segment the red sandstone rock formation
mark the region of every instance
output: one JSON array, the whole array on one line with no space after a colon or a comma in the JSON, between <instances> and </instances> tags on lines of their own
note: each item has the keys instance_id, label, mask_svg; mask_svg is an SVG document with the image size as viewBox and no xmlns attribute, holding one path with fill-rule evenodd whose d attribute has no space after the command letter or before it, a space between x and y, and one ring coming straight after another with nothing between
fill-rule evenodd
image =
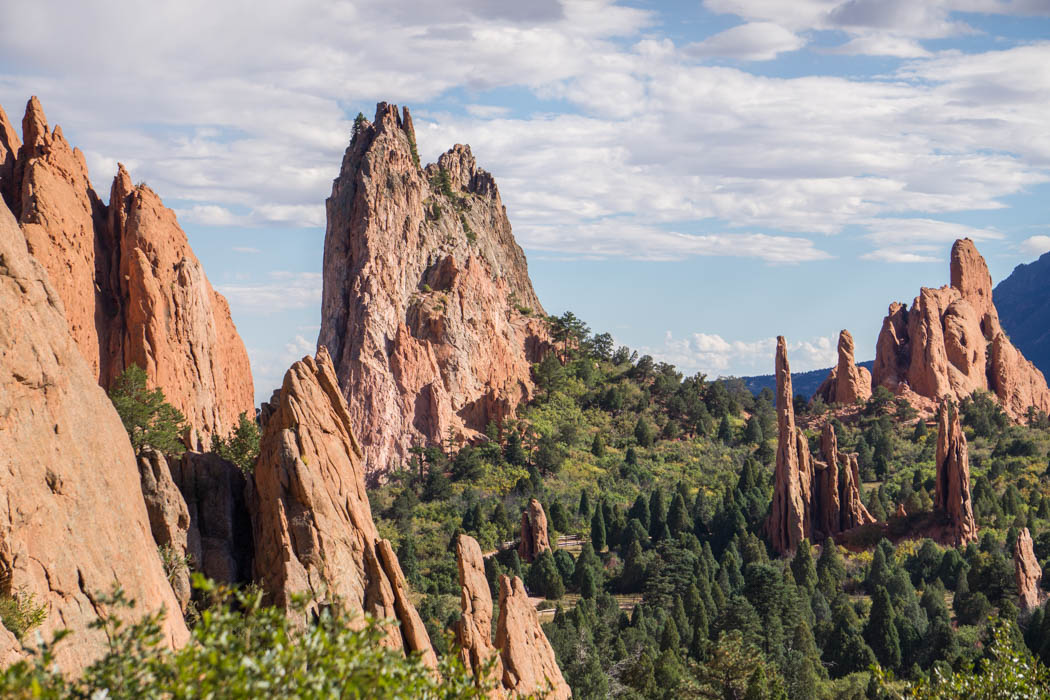
<instances>
[{"instance_id":1,"label":"red sandstone rock formation","mask_svg":"<svg viewBox=\"0 0 1050 700\"><path fill-rule=\"evenodd\" d=\"M159 548L164 549L164 556L172 558L164 565L173 567L169 570L169 580L182 609L186 608L192 593L189 571L184 559L189 555L188 536L190 517L185 500L172 478L168 463L163 454L146 446L138 456L140 482L153 538Z\"/></svg>"},{"instance_id":2,"label":"red sandstone rock formation","mask_svg":"<svg viewBox=\"0 0 1050 700\"><path fill-rule=\"evenodd\" d=\"M1019 594L1020 607L1023 612L1031 611L1040 605L1046 597L1041 587L1042 571L1034 554L1032 539L1028 528L1024 528L1019 534L1014 549L1015 578Z\"/></svg>"},{"instance_id":3,"label":"red sandstone rock formation","mask_svg":"<svg viewBox=\"0 0 1050 700\"><path fill-rule=\"evenodd\" d=\"M496 636L496 645L500 651L503 664L503 685L509 692L521 694L541 694L549 687L549 693L544 696L552 700L563 700L571 697L571 689L565 681L557 664L554 652L541 627L538 616L528 597L523 583L519 577L510 578L500 575L499 612Z\"/></svg>"},{"instance_id":4,"label":"red sandstone rock formation","mask_svg":"<svg viewBox=\"0 0 1050 700\"><path fill-rule=\"evenodd\" d=\"M808 517L810 483L804 484L800 472L799 444L805 444L804 459L809 457L808 445L800 430L795 426L791 375L784 336L778 336L775 365L777 386L776 405L778 421L778 447L776 456L775 481L771 514L767 523L767 530L774 550L780 553L793 552L803 539L810 536L810 521Z\"/></svg>"},{"instance_id":5,"label":"red sandstone rock formation","mask_svg":"<svg viewBox=\"0 0 1050 700\"><path fill-rule=\"evenodd\" d=\"M871 374L866 368L857 366L854 357L855 345L852 335L844 328L840 333L838 344L838 364L830 372L827 378L818 389L815 395L820 397L827 403L851 404L858 401L866 401L871 396L872 388Z\"/></svg>"},{"instance_id":6,"label":"red sandstone rock formation","mask_svg":"<svg viewBox=\"0 0 1050 700\"><path fill-rule=\"evenodd\" d=\"M519 554L522 560L531 564L541 552L551 550L549 539L547 519L542 506L537 499L531 498L522 515L520 533Z\"/></svg>"},{"instance_id":7,"label":"red sandstone rock formation","mask_svg":"<svg viewBox=\"0 0 1050 700\"><path fill-rule=\"evenodd\" d=\"M452 435L467 439L512 415L533 390L530 369L549 342L542 309L529 281L524 255L514 239L493 177L477 167L469 147L457 145L424 170L414 155L415 136L407 109L402 120L395 106L380 103L373 123L359 123L327 202L328 222L325 241L322 322L318 342L331 350L344 396L349 398L352 426L362 439L369 475L381 475L406 457L412 444L440 443Z\"/></svg>"},{"instance_id":8,"label":"red sandstone rock formation","mask_svg":"<svg viewBox=\"0 0 1050 700\"><path fill-rule=\"evenodd\" d=\"M968 238L954 243L951 258L951 285L935 289L923 288L910 309L899 303L891 304L877 343L873 382L900 393L910 390L927 399L938 400L946 397L959 401L978 390L987 390L996 395L1004 410L1015 419L1024 415L1030 406L1050 412L1050 390L1043 375L1015 349L1003 332L992 299L991 278L983 259Z\"/></svg>"},{"instance_id":9,"label":"red sandstone rock formation","mask_svg":"<svg viewBox=\"0 0 1050 700\"><path fill-rule=\"evenodd\" d=\"M485 575L482 552L476 540L469 536L460 534L457 540L456 551L461 594L462 616L455 626L456 643L460 648L460 655L465 667L478 679L484 681L491 680L498 686L502 683L503 667L496 648L492 641L492 622L493 604L488 581ZM482 676L488 663L493 663L488 679Z\"/></svg>"},{"instance_id":10,"label":"red sandstone rock formation","mask_svg":"<svg viewBox=\"0 0 1050 700\"><path fill-rule=\"evenodd\" d=\"M962 430L957 407L946 399L940 405L937 416L938 428L934 509L948 520L949 529L946 538L950 544L957 546L977 539L977 529L973 513L969 481L968 451L966 437Z\"/></svg>"},{"instance_id":11,"label":"red sandstone rock formation","mask_svg":"<svg viewBox=\"0 0 1050 700\"><path fill-rule=\"evenodd\" d=\"M833 535L860 526L875 523L875 519L866 508L861 500L859 471L856 453L843 453L838 450L837 436L831 423L826 423L823 429L821 439L821 453L828 467L827 490L821 492L820 511L828 514L821 523L826 528L821 531L826 535ZM834 516L837 507L837 520ZM832 463L837 466L832 470Z\"/></svg>"},{"instance_id":12,"label":"red sandstone rock formation","mask_svg":"<svg viewBox=\"0 0 1050 700\"><path fill-rule=\"evenodd\" d=\"M40 264L29 255L24 235L6 206L0 203L0 368L0 493L4 494L0 508L0 577L6 594L24 587L49 611L40 631L47 640L57 629L70 629L75 633L54 649L61 670L75 673L106 650L105 635L87 626L109 611L99 601L118 581L139 606L129 615L167 609L163 630L165 642L175 647L189 638L177 601L166 578L151 533L133 450L118 416L71 337L61 298ZM10 660L22 652L13 636L5 631L0 636L0 658Z\"/></svg>"},{"instance_id":13,"label":"red sandstone rock formation","mask_svg":"<svg viewBox=\"0 0 1050 700\"><path fill-rule=\"evenodd\" d=\"M352 430L349 411L338 385L328 351L321 347L316 358L307 357L291 366L274 404L267 407L258 460L254 471L255 489L251 504L255 547L254 576L278 605L287 605L292 594L309 593L319 603L340 602L351 611L371 613L378 618L397 618L402 627L390 629L385 644L421 653L428 664L436 668L436 658L419 615L409 599L400 566L388 542L378 538L365 488L362 454Z\"/></svg>"},{"instance_id":14,"label":"red sandstone rock formation","mask_svg":"<svg viewBox=\"0 0 1050 700\"><path fill-rule=\"evenodd\" d=\"M39 101L30 99L23 122L23 143L17 146L17 157L10 156L18 141L4 114L0 111L0 191L20 222L30 251L47 270L64 305L70 332L100 385L105 387L132 362L144 368L152 385L162 388L168 400L185 414L190 427L189 444L196 446L198 433L208 447L211 433L225 436L236 424L240 412L254 412L253 389L247 354L232 322L225 299L213 291L174 216L147 186L135 186L121 165L112 186L109 206L104 205L91 185L82 153L68 144L59 126L50 131Z\"/></svg>"}]
</instances>

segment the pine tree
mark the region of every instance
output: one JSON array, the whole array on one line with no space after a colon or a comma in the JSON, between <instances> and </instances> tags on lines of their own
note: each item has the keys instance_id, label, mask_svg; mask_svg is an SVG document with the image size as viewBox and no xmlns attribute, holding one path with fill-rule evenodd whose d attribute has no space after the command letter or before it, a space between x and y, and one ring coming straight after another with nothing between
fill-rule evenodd
<instances>
[{"instance_id":1,"label":"pine tree","mask_svg":"<svg viewBox=\"0 0 1050 700\"><path fill-rule=\"evenodd\" d=\"M651 537L655 542L663 539L668 535L667 526L667 513L663 491L658 485L651 494L649 503L650 525L648 529Z\"/></svg>"},{"instance_id":2,"label":"pine tree","mask_svg":"<svg viewBox=\"0 0 1050 700\"><path fill-rule=\"evenodd\" d=\"M723 415L718 431L718 439L726 445L731 445L733 441L733 430L728 415Z\"/></svg>"},{"instance_id":3,"label":"pine tree","mask_svg":"<svg viewBox=\"0 0 1050 700\"><path fill-rule=\"evenodd\" d=\"M680 492L676 492L667 515L667 529L672 536L676 536L683 532L688 532L692 530L692 523L689 516L684 498Z\"/></svg>"},{"instance_id":4,"label":"pine tree","mask_svg":"<svg viewBox=\"0 0 1050 700\"><path fill-rule=\"evenodd\" d=\"M791 563L791 569L796 585L805 590L807 596L811 595L817 584L818 580L817 570L812 557L812 548L808 539L804 539L800 544Z\"/></svg>"},{"instance_id":5,"label":"pine tree","mask_svg":"<svg viewBox=\"0 0 1050 700\"><path fill-rule=\"evenodd\" d=\"M600 433L596 433L592 441L591 450L592 455L598 458L604 457L605 451L605 445Z\"/></svg>"},{"instance_id":6,"label":"pine tree","mask_svg":"<svg viewBox=\"0 0 1050 700\"><path fill-rule=\"evenodd\" d=\"M606 526L602 508L595 509L591 522L590 530L591 536L591 542L595 550L599 552L606 548Z\"/></svg>"},{"instance_id":7,"label":"pine tree","mask_svg":"<svg viewBox=\"0 0 1050 700\"><path fill-rule=\"evenodd\" d=\"M647 531L650 526L650 514L648 501L643 495L639 494L632 505L627 514L628 519L634 518L639 520L641 524L645 527Z\"/></svg>"},{"instance_id":8,"label":"pine tree","mask_svg":"<svg viewBox=\"0 0 1050 700\"><path fill-rule=\"evenodd\" d=\"M653 430L648 421L640 415L634 429L634 436L638 443L642 447L649 447L653 444L654 436Z\"/></svg>"},{"instance_id":9,"label":"pine tree","mask_svg":"<svg viewBox=\"0 0 1050 700\"><path fill-rule=\"evenodd\" d=\"M185 449L181 439L186 430L185 418L179 410L167 402L161 389L148 389L146 371L132 363L114 381L108 395L128 434L136 454L147 445L166 455L179 456Z\"/></svg>"},{"instance_id":10,"label":"pine tree","mask_svg":"<svg viewBox=\"0 0 1050 700\"><path fill-rule=\"evenodd\" d=\"M586 521L591 517L591 508L589 496L585 488L581 493L577 512L580 517Z\"/></svg>"},{"instance_id":11,"label":"pine tree","mask_svg":"<svg viewBox=\"0 0 1050 700\"><path fill-rule=\"evenodd\" d=\"M895 621L895 614L887 590L879 584L874 590L872 606L864 636L881 664L886 667L895 671L899 669L901 664L901 651L899 635Z\"/></svg>"}]
</instances>

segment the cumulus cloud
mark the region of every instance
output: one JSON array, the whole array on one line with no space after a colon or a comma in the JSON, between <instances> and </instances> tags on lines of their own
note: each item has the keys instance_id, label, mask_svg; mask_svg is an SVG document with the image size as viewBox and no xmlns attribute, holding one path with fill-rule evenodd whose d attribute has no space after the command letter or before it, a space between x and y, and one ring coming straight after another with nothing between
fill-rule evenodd
<instances>
[{"instance_id":1,"label":"cumulus cloud","mask_svg":"<svg viewBox=\"0 0 1050 700\"><path fill-rule=\"evenodd\" d=\"M695 333L686 338L676 338L667 330L662 346L641 348L640 352L652 355L655 359L673 364L680 370L687 373L700 372L710 377L763 375L773 373L776 345L776 337L771 337L748 341L738 340L728 340L717 334ZM800 341L788 341L788 349L793 371L808 371L832 366L837 360L837 336L811 338Z\"/></svg>"},{"instance_id":2,"label":"cumulus cloud","mask_svg":"<svg viewBox=\"0 0 1050 700\"><path fill-rule=\"evenodd\" d=\"M1050 235L1036 235L1028 238L1022 242L1020 246L1023 251L1033 256L1038 256L1050 251Z\"/></svg>"},{"instance_id":3,"label":"cumulus cloud","mask_svg":"<svg viewBox=\"0 0 1050 700\"><path fill-rule=\"evenodd\" d=\"M952 222L919 218L881 218L861 224L869 230L865 237L874 244L875 249L860 256L864 259L886 262L909 263L942 262L945 247L959 238L969 238L976 241L997 240L1004 237L1000 231L986 228L981 229Z\"/></svg>"},{"instance_id":4,"label":"cumulus cloud","mask_svg":"<svg viewBox=\"0 0 1050 700\"><path fill-rule=\"evenodd\" d=\"M780 54L796 50L805 45L805 41L790 31L772 22L749 22L726 30L699 42L689 44L685 49L688 54L699 57L722 57L750 61L766 61L774 59Z\"/></svg>"}]
</instances>

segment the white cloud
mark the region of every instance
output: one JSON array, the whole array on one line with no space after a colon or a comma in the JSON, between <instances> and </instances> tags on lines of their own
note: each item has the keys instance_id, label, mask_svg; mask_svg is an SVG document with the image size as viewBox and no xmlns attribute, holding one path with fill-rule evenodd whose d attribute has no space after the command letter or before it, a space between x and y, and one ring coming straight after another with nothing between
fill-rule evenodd
<instances>
[{"instance_id":1,"label":"white cloud","mask_svg":"<svg viewBox=\"0 0 1050 700\"><path fill-rule=\"evenodd\" d=\"M726 30L699 42L688 45L685 49L688 54L700 57L720 57L737 59L747 61L768 61L776 58L779 54L797 50L805 45L805 41L790 31L772 22L749 22Z\"/></svg>"},{"instance_id":2,"label":"white cloud","mask_svg":"<svg viewBox=\"0 0 1050 700\"><path fill-rule=\"evenodd\" d=\"M748 341L740 340L728 340L717 334L695 333L687 338L676 338L667 330L662 347L640 348L639 352L650 354L656 359L674 364L678 369L687 373L701 372L713 378L723 376L745 376L771 374L774 369L776 338L771 337ZM837 361L837 336L828 336L788 342L788 351L793 371L799 372L829 367Z\"/></svg>"},{"instance_id":3,"label":"white cloud","mask_svg":"<svg viewBox=\"0 0 1050 700\"><path fill-rule=\"evenodd\" d=\"M320 273L307 272L295 273L284 271L271 271L268 281L242 284L227 284L217 285L216 289L226 297L235 316L242 314L265 314L277 311L318 307L321 299L322 277Z\"/></svg>"},{"instance_id":4,"label":"white cloud","mask_svg":"<svg viewBox=\"0 0 1050 700\"><path fill-rule=\"evenodd\" d=\"M828 51L834 53L850 55L888 56L902 58L911 58L926 57L931 54L913 39L883 34L868 34L853 38L845 44Z\"/></svg>"},{"instance_id":5,"label":"white cloud","mask_svg":"<svg viewBox=\"0 0 1050 700\"><path fill-rule=\"evenodd\" d=\"M862 259L899 263L943 262L943 252L949 244L958 239L967 238L977 241L998 240L1004 237L1002 233L993 229L981 229L952 222L919 218L882 218L861 223L869 232L864 236L874 244L875 249L862 255Z\"/></svg>"},{"instance_id":6,"label":"white cloud","mask_svg":"<svg viewBox=\"0 0 1050 700\"><path fill-rule=\"evenodd\" d=\"M1020 246L1023 251L1033 256L1038 256L1050 251L1050 235L1036 235L1028 238L1022 242Z\"/></svg>"}]
</instances>

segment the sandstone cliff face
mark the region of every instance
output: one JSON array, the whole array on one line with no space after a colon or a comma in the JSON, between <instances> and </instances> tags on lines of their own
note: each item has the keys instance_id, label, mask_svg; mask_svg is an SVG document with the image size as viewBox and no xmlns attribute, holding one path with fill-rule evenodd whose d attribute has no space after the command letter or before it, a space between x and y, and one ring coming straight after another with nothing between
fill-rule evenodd
<instances>
[{"instance_id":1,"label":"sandstone cliff face","mask_svg":"<svg viewBox=\"0 0 1050 700\"><path fill-rule=\"evenodd\" d=\"M339 602L353 612L368 612L380 618L396 618L401 629L391 628L385 642L392 647L420 652L427 663L436 668L436 658L420 618L408 597L403 575L389 542L378 538L365 488L362 454L352 430L349 411L338 386L331 359L323 347L315 358L307 357L291 366L274 404L267 407L259 457L254 471L255 487L251 502L255 550L254 565L255 578L278 605L287 605L293 593L308 593L320 604Z\"/></svg>"},{"instance_id":2,"label":"sandstone cliff face","mask_svg":"<svg viewBox=\"0 0 1050 700\"><path fill-rule=\"evenodd\" d=\"M136 614L165 607L164 638L173 647L189 638L177 602L164 573L151 532L133 451L119 418L72 339L60 296L40 264L29 255L23 232L6 206L0 204L0 373L0 494L0 575L8 592L26 587L49 612L41 630L46 640L56 630L67 627L75 634L56 647L57 661L64 670L76 672L103 652L106 642L102 634L87 627L105 611L98 598L111 592L115 579L138 604ZM9 659L18 652L12 635L0 636L0 657Z\"/></svg>"},{"instance_id":3,"label":"sandstone cliff face","mask_svg":"<svg viewBox=\"0 0 1050 700\"><path fill-rule=\"evenodd\" d=\"M24 140L12 162L11 152L18 139L0 111L0 191L18 218L30 251L48 272L65 307L69 331L99 384L105 387L132 362L144 368L152 385L162 388L168 400L185 414L191 429L188 443L195 447L200 433L206 448L213 433L225 436L235 425L240 412L253 412L253 389L247 354L231 320L226 300L212 290L174 215L147 186L135 186L121 165L111 188L109 207L103 204L91 185L82 153L68 144L59 126L50 131L40 103L34 97L28 104L22 127Z\"/></svg>"},{"instance_id":4,"label":"sandstone cliff face","mask_svg":"<svg viewBox=\"0 0 1050 700\"><path fill-rule=\"evenodd\" d=\"M521 694L540 694L549 687L550 691L545 697L554 700L562 700L571 697L571 689L565 681L557 664L554 652L541 627L537 613L530 602L521 578L500 575L499 612L496 636L496 645L500 651L503 664L503 685L509 692Z\"/></svg>"},{"instance_id":5,"label":"sandstone cliff face","mask_svg":"<svg viewBox=\"0 0 1050 700\"><path fill-rule=\"evenodd\" d=\"M1020 419L1031 405L1039 410L1050 411L1050 391L1042 374L1016 350L1002 330L992 299L991 278L985 263L969 238L954 243L951 258L951 285L935 289L923 288L910 309L897 302L891 305L878 340L872 378L874 385L882 385L901 394L911 391L935 402L945 397L960 401L977 389L993 392L1008 415Z\"/></svg>"},{"instance_id":6,"label":"sandstone cliff face","mask_svg":"<svg viewBox=\"0 0 1050 700\"><path fill-rule=\"evenodd\" d=\"M167 460L160 452L147 447L138 456L140 482L153 538L158 547L163 549L166 557L177 557L184 560L189 555L188 536L190 517L186 503L172 477ZM169 570L169 580L182 609L186 608L192 593L189 570L186 566L176 566ZM175 564L173 559L168 565Z\"/></svg>"},{"instance_id":7,"label":"sandstone cliff face","mask_svg":"<svg viewBox=\"0 0 1050 700\"><path fill-rule=\"evenodd\" d=\"M977 529L973 513L969 479L968 449L965 435L961 427L959 414L955 405L946 400L939 407L937 416L938 426L934 510L947 520L948 529L944 538L950 544L957 546L977 539Z\"/></svg>"},{"instance_id":8,"label":"sandstone cliff face","mask_svg":"<svg viewBox=\"0 0 1050 700\"><path fill-rule=\"evenodd\" d=\"M872 374L865 368L856 366L854 354L855 344L852 335L844 328L840 333L838 344L838 364L830 372L828 377L817 390L816 395L820 397L827 403L851 404L858 401L868 401L872 392Z\"/></svg>"},{"instance_id":9,"label":"sandstone cliff face","mask_svg":"<svg viewBox=\"0 0 1050 700\"><path fill-rule=\"evenodd\" d=\"M1028 612L1038 607L1045 598L1045 594L1042 590L1041 585L1043 572L1034 554L1033 541L1027 526L1019 534L1014 549L1015 579L1018 589L1021 612Z\"/></svg>"},{"instance_id":10,"label":"sandstone cliff face","mask_svg":"<svg viewBox=\"0 0 1050 700\"><path fill-rule=\"evenodd\" d=\"M466 439L512 415L533 390L530 369L549 342L542 309L529 281L524 255L515 242L493 176L478 168L468 146L455 146L424 170L414 159L415 137L407 108L402 119L394 105L379 104L374 123L364 121L357 128L327 202L328 220L324 252L322 321L318 344L330 348L344 396L348 397L353 428L362 440L369 475L380 475L405 458L412 444L434 444L455 435Z\"/></svg>"},{"instance_id":11,"label":"sandstone cliff face","mask_svg":"<svg viewBox=\"0 0 1050 700\"><path fill-rule=\"evenodd\" d=\"M502 682L503 666L492 640L492 622L493 604L488 581L485 575L482 551L474 538L462 534L457 538L456 551L459 579L462 590L461 598L462 616L455 626L456 643L460 648L460 655L465 667L480 680L493 680L498 687ZM487 663L493 663L489 678L483 677Z\"/></svg>"},{"instance_id":12,"label":"sandstone cliff face","mask_svg":"<svg viewBox=\"0 0 1050 700\"><path fill-rule=\"evenodd\" d=\"M808 503L804 496L799 457L799 430L795 424L791 376L784 336L778 336L775 365L777 385L776 404L778 424L778 447L776 456L775 481L771 514L767 523L767 530L775 551L785 553L794 551L802 540L810 535L807 513ZM804 453L808 457L808 446Z\"/></svg>"},{"instance_id":13,"label":"sandstone cliff face","mask_svg":"<svg viewBox=\"0 0 1050 700\"><path fill-rule=\"evenodd\" d=\"M551 551L547 519L541 503L536 499L532 497L522 515L520 531L519 556L527 563L532 563L538 555L544 551Z\"/></svg>"}]
</instances>

